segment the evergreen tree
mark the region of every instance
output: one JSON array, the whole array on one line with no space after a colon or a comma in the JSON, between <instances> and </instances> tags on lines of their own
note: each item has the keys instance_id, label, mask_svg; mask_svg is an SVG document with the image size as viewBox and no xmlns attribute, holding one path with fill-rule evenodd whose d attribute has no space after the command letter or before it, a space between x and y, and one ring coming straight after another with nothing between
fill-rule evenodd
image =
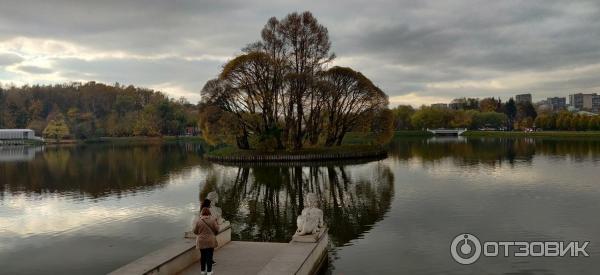
<instances>
[{"instance_id":1,"label":"evergreen tree","mask_svg":"<svg viewBox=\"0 0 600 275\"><path fill-rule=\"evenodd\" d=\"M508 102L505 104L504 111L508 119L508 129L512 131L513 127L517 113L517 107L515 102L513 98L510 98Z\"/></svg>"}]
</instances>

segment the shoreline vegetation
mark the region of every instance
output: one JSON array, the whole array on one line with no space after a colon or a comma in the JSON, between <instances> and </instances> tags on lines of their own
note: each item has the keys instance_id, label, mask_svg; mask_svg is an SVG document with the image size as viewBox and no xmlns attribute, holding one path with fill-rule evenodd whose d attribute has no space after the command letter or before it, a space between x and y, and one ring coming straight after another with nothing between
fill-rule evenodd
<instances>
[{"instance_id":1,"label":"shoreline vegetation","mask_svg":"<svg viewBox=\"0 0 600 275\"><path fill-rule=\"evenodd\" d=\"M62 139L58 140L46 138L45 142L31 142L31 144L63 145L74 144L97 144L101 143L122 144L148 144L171 143L175 142L198 143L207 143L199 136L164 136L160 137L144 136L133 136L129 137L102 137L87 139Z\"/></svg>"},{"instance_id":2,"label":"shoreline vegetation","mask_svg":"<svg viewBox=\"0 0 600 275\"><path fill-rule=\"evenodd\" d=\"M84 140L78 139L63 139L59 141L48 139L42 143L49 144L83 144L106 143L155 143L182 142L207 143L201 136L167 136L159 137L133 136L131 137L102 137ZM600 131L539 131L535 132L513 131L493 131L469 130L461 136L468 137L558 137L569 138L573 137L596 138L600 138ZM379 145L375 145L372 137L362 133L351 132L347 134L342 145L338 147L318 147L302 149L297 152L312 152L316 151L333 152L337 149L341 151L346 151L350 147L357 149L368 146L375 147L383 147ZM418 137L434 137L433 133L423 130L399 130L394 132L393 138ZM224 148L229 148L229 146L224 147L214 146L220 150ZM28 144L40 144L43 142L31 142ZM258 150L244 150L255 152ZM284 149L277 152L286 152ZM293 150L288 152L294 153ZM241 148L240 151L245 151Z\"/></svg>"}]
</instances>

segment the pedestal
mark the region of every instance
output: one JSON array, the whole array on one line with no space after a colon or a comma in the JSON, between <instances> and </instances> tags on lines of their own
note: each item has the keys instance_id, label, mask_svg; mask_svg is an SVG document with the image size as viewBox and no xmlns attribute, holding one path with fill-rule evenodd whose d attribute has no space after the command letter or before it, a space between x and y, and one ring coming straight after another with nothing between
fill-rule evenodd
<instances>
[{"instance_id":1,"label":"pedestal","mask_svg":"<svg viewBox=\"0 0 600 275\"><path fill-rule=\"evenodd\" d=\"M294 234L292 238L292 242L314 243L318 242L321 238L321 236L327 232L326 227L324 227L319 229L319 231L314 234L306 235L299 235L298 233Z\"/></svg>"}]
</instances>

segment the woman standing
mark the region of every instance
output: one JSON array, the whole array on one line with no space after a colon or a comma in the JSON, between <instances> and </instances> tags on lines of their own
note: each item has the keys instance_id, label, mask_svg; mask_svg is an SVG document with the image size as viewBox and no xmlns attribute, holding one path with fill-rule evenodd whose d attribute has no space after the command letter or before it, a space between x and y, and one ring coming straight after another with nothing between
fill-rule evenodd
<instances>
[{"instance_id":1,"label":"woman standing","mask_svg":"<svg viewBox=\"0 0 600 275\"><path fill-rule=\"evenodd\" d=\"M216 234L218 233L219 227L215 218L211 216L210 208L205 207L201 209L201 213L200 217L196 223L193 232L197 235L196 242L196 248L200 250L201 257L200 261L201 265L201 274L205 274L212 275L213 254L214 250L217 246Z\"/></svg>"}]
</instances>

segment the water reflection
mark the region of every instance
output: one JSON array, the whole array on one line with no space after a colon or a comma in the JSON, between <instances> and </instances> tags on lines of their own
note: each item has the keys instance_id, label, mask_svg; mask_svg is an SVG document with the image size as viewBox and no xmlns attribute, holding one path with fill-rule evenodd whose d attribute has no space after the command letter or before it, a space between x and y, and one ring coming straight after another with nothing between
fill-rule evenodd
<instances>
[{"instance_id":1,"label":"water reflection","mask_svg":"<svg viewBox=\"0 0 600 275\"><path fill-rule=\"evenodd\" d=\"M325 166L314 165L294 166L275 166L271 167L257 166L234 167L218 166L210 170L206 178L206 182L200 196L204 197L209 191L216 190L220 195L224 216L233 223L233 238L240 240L273 241L289 241L295 230L296 218L304 206L304 195L311 191L317 195L330 231L331 239L336 246L341 246L364 233L388 211L393 195L393 174L390 168L381 161L360 165L338 165L332 164Z\"/></svg>"},{"instance_id":2,"label":"water reflection","mask_svg":"<svg viewBox=\"0 0 600 275\"><path fill-rule=\"evenodd\" d=\"M180 238L188 226L189 214L195 205L195 199L198 189L198 183L204 176L203 168L195 166L170 173L156 185L162 188L147 188L133 192L114 193L100 197L93 197L86 195L71 196L72 193L79 194L79 190L52 193L22 192L6 192L4 197L0 198L0 257L2 264L2 274L104 274L141 256L166 245L176 238Z\"/></svg>"},{"instance_id":3,"label":"water reflection","mask_svg":"<svg viewBox=\"0 0 600 275\"><path fill-rule=\"evenodd\" d=\"M189 144L185 146L129 145L101 145L46 147L22 147L15 149L0 149L0 159L11 159L14 155L25 154L19 158L32 158L25 162L19 161L4 162L0 167L0 194L7 192L44 193L62 193L67 192L73 196L84 195L94 197L98 197L130 192L146 188L156 188L161 186L167 174L195 165L205 165L200 155L193 153L202 147L198 145Z\"/></svg>"},{"instance_id":4,"label":"water reflection","mask_svg":"<svg viewBox=\"0 0 600 275\"><path fill-rule=\"evenodd\" d=\"M426 139L417 138L413 139L397 139L392 142L389 153L392 159L404 161L418 159L426 163L434 163L441 160L450 159L457 165L462 166L484 165L497 166L508 163L513 166L516 162L525 163L531 163L535 156L548 156L562 159L568 157L580 162L585 161L598 161L600 157L600 141L589 139L578 139L568 140L552 139L512 138L450 138L442 139L438 138Z\"/></svg>"},{"instance_id":5,"label":"water reflection","mask_svg":"<svg viewBox=\"0 0 600 275\"><path fill-rule=\"evenodd\" d=\"M24 162L29 161L34 159L36 154L42 152L45 148L42 146L32 146L16 145L14 146L0 146L0 162Z\"/></svg>"},{"instance_id":6,"label":"water reflection","mask_svg":"<svg viewBox=\"0 0 600 275\"><path fill-rule=\"evenodd\" d=\"M595 213L599 210L600 192L596 180L600 159L600 140L506 139L450 139L398 139L391 145L388 159L363 162L337 162L267 166L229 166L203 162L201 146L192 144L164 145L101 145L46 147L26 147L0 151L0 159L17 155L25 158L0 162L0 257L6 274L102 274L167 244L189 229L189 220L199 204L199 198L216 189L224 216L233 223L233 239L255 241L289 241L295 229L295 220L304 205L303 196L310 191L317 194L328 225L332 242L330 272L337 273L393 274L467 273L481 274L484 268L492 273L508 273L544 267L550 272L570 274L574 271L598 269L597 262L565 259L546 264L535 260L484 261L473 269L457 265L448 257L448 241L460 232L471 231L489 239L503 240L540 238L561 240L567 238L586 240L598 243L598 224ZM598 245L589 248L592 255L600 253Z\"/></svg>"},{"instance_id":7,"label":"water reflection","mask_svg":"<svg viewBox=\"0 0 600 275\"><path fill-rule=\"evenodd\" d=\"M450 257L449 248L450 242L458 233L469 232L485 240L588 240L591 244L588 248L589 255L600 253L599 236L600 223L596 217L600 207L600 190L597 179L600 163L600 140L504 139L469 139L465 143L457 139L444 142L431 142L425 139L396 140L386 161L394 171L396 192L388 215L360 239L352 241L350 246L334 248L332 253L336 256L329 269L332 274L594 274L600 269L599 262L589 258L519 258L515 257L481 258L476 264L465 266L458 264Z\"/></svg>"}]
</instances>

